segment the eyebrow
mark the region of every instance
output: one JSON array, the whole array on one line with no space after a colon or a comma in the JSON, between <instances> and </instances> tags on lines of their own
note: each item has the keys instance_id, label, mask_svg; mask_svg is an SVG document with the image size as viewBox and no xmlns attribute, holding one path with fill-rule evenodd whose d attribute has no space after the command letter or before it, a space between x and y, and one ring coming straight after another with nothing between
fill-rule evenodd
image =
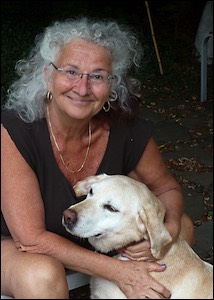
<instances>
[{"instance_id":1,"label":"eyebrow","mask_svg":"<svg viewBox=\"0 0 214 300\"><path fill-rule=\"evenodd\" d=\"M103 72L110 73L106 70L101 68L96 68L98 69L95 69L89 73L99 72ZM79 71L80 71L80 68L77 66L72 64L69 64L65 65L64 69L66 67L70 67L75 69Z\"/></svg>"}]
</instances>

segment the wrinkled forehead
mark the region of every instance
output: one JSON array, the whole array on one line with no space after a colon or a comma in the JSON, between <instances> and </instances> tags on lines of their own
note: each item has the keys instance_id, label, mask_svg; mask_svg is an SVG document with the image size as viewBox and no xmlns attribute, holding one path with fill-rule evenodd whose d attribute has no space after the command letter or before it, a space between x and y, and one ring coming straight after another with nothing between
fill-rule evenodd
<instances>
[{"instance_id":1,"label":"wrinkled forehead","mask_svg":"<svg viewBox=\"0 0 214 300\"><path fill-rule=\"evenodd\" d=\"M77 64L77 67L84 67L84 64L89 65L93 64L92 65L97 68L105 69L109 71L111 71L112 67L112 61L111 57L105 48L89 41L82 39L75 39L64 45L64 46L59 53L57 57L57 63L63 65L61 66L69 65L73 65Z\"/></svg>"}]
</instances>

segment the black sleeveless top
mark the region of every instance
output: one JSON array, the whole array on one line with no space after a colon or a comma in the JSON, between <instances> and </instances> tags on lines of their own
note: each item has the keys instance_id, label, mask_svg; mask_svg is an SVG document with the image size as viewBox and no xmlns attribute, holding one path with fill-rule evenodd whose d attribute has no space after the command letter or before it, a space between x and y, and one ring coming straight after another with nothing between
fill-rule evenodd
<instances>
[{"instance_id":1,"label":"black sleeveless top","mask_svg":"<svg viewBox=\"0 0 214 300\"><path fill-rule=\"evenodd\" d=\"M17 114L11 111L3 111L1 121L3 125L7 130L19 151L33 170L37 176L42 197L44 202L46 229L84 246L90 248L87 242L74 237L66 231L62 224L62 219L63 211L73 204L78 202L73 189L71 185L61 171L56 162L51 145L46 119L43 119L29 124L20 119ZM152 134L153 127L151 122L140 117L130 122L118 118L111 121L109 139L103 159L96 173L97 175L103 173L110 175L119 174L126 175L134 169L143 153L148 141ZM1 233L4 235L11 235L5 222L3 215L1 213Z\"/></svg>"}]
</instances>

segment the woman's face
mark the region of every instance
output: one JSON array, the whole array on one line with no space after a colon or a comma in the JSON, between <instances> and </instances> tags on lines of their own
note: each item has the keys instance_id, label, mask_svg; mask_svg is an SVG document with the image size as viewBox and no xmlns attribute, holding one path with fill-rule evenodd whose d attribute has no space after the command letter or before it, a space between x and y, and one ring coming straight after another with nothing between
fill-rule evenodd
<instances>
[{"instance_id":1,"label":"woman's face","mask_svg":"<svg viewBox=\"0 0 214 300\"><path fill-rule=\"evenodd\" d=\"M112 74L112 64L111 59L104 48L89 42L81 39L76 40L71 42L62 49L56 61L53 61L54 66L50 64L49 68L53 68L52 74L47 83L48 85L48 90L52 92L54 102L60 111L66 113L71 117L77 119L87 119L92 117L98 113L102 108L104 104L108 100L110 93L110 82L107 78ZM64 71L59 71L55 69L55 67L64 69ZM85 74L81 76L73 75L77 73ZM91 74L92 76L86 75Z\"/></svg>"}]
</instances>

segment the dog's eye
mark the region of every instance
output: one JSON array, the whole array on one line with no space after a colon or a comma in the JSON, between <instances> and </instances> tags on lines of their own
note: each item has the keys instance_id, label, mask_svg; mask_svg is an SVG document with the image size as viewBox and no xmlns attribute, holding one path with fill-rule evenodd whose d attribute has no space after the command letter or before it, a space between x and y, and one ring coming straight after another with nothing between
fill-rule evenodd
<instances>
[{"instance_id":1,"label":"dog's eye","mask_svg":"<svg viewBox=\"0 0 214 300\"><path fill-rule=\"evenodd\" d=\"M112 205L106 204L105 206L104 204L104 209L106 209L110 211L111 212L118 212L118 210L114 207Z\"/></svg>"},{"instance_id":2,"label":"dog's eye","mask_svg":"<svg viewBox=\"0 0 214 300\"><path fill-rule=\"evenodd\" d=\"M93 192L92 187L89 192L90 195L93 195Z\"/></svg>"}]
</instances>

